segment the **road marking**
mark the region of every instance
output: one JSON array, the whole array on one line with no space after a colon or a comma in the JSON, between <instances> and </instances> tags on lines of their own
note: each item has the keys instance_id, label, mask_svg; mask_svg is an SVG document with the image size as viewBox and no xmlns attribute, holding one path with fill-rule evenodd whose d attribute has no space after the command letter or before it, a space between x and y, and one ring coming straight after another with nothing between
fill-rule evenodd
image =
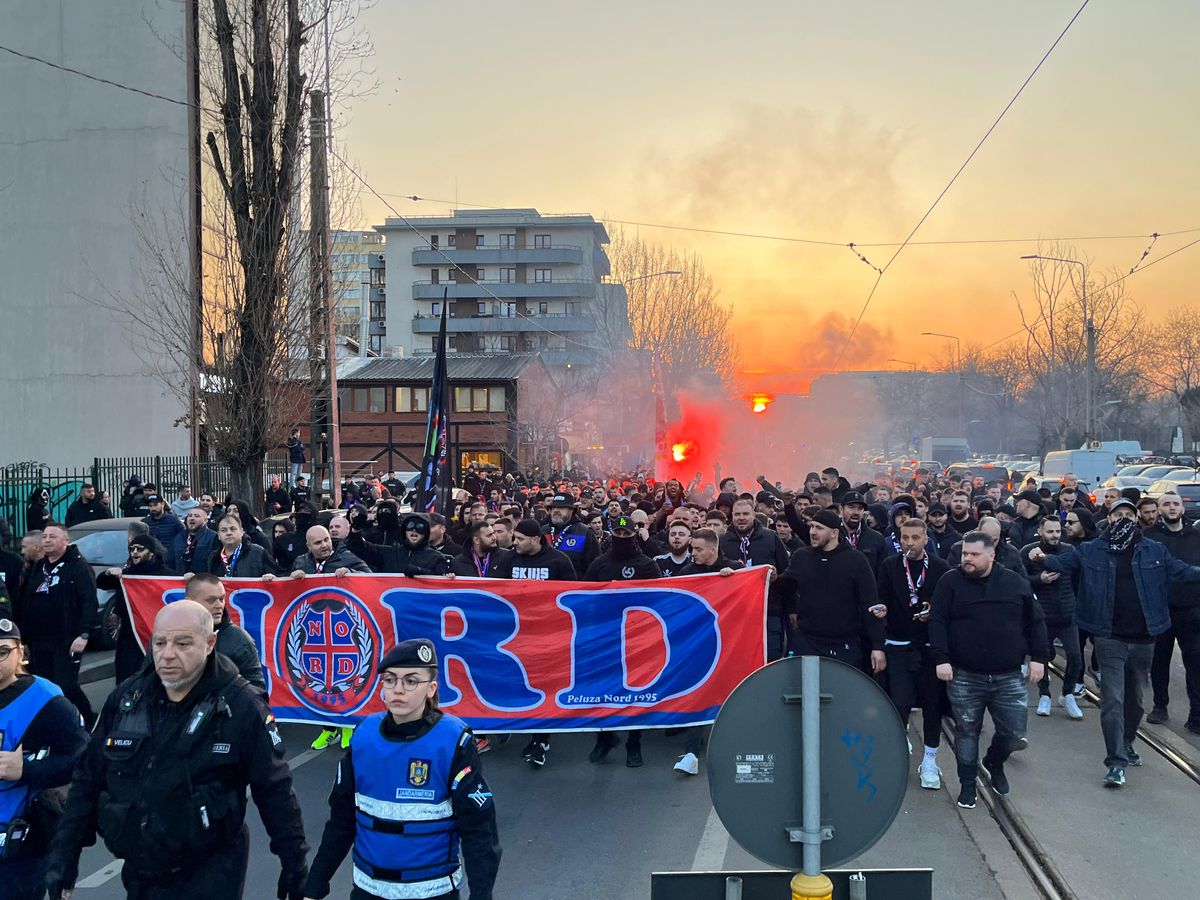
<instances>
[{"instance_id":1,"label":"road marking","mask_svg":"<svg viewBox=\"0 0 1200 900\"><path fill-rule=\"evenodd\" d=\"M718 871L722 869L729 845L730 836L723 826L714 808L710 812L699 841L690 871Z\"/></svg>"},{"instance_id":2,"label":"road marking","mask_svg":"<svg viewBox=\"0 0 1200 900\"><path fill-rule=\"evenodd\" d=\"M116 859L110 862L100 869L85 878L77 881L76 888L97 888L109 882L121 872L123 865L123 860ZM299 754L287 763L292 771L312 760L324 754L324 750L315 750L310 748Z\"/></svg>"},{"instance_id":3,"label":"road marking","mask_svg":"<svg viewBox=\"0 0 1200 900\"><path fill-rule=\"evenodd\" d=\"M77 882L75 888L97 888L103 885L115 877L121 872L123 865L123 860L116 859L93 874Z\"/></svg>"}]
</instances>

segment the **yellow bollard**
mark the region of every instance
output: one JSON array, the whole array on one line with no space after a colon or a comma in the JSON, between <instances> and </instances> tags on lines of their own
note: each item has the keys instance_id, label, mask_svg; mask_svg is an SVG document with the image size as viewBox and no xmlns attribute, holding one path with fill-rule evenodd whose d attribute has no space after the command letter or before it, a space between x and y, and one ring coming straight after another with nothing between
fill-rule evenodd
<instances>
[{"instance_id":1,"label":"yellow bollard","mask_svg":"<svg viewBox=\"0 0 1200 900\"><path fill-rule=\"evenodd\" d=\"M792 900L831 900L833 888L831 880L824 874L812 876L797 873L790 882Z\"/></svg>"}]
</instances>

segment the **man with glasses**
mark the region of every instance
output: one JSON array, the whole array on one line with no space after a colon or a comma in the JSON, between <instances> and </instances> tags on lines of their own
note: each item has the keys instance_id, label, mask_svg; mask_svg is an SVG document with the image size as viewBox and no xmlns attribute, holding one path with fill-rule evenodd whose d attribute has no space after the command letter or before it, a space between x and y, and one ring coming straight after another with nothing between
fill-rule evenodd
<instances>
[{"instance_id":1,"label":"man with glasses","mask_svg":"<svg viewBox=\"0 0 1200 900\"><path fill-rule=\"evenodd\" d=\"M399 642L380 662L380 692L387 711L366 717L355 730L350 748L340 762L330 798L330 816L304 890L304 897L324 898L330 894L330 881L353 844L354 888L351 896L363 900L398 897L456 898L465 878L472 900L490 900L501 856L492 791L483 778L482 765L469 726L438 708L438 665L434 643L423 638Z\"/></svg>"}]
</instances>

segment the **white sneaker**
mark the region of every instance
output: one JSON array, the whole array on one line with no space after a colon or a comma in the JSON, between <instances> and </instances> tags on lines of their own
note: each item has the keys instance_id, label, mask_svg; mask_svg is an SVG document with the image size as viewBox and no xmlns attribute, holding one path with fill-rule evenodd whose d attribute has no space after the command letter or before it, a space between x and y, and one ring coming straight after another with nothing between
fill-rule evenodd
<instances>
[{"instance_id":1,"label":"white sneaker","mask_svg":"<svg viewBox=\"0 0 1200 900\"><path fill-rule=\"evenodd\" d=\"M941 771L934 759L923 759L918 769L922 788L932 790L939 790L941 786Z\"/></svg>"},{"instance_id":2,"label":"white sneaker","mask_svg":"<svg viewBox=\"0 0 1200 900\"><path fill-rule=\"evenodd\" d=\"M674 766L674 771L693 776L698 774L698 757L693 753L688 752L682 755L680 759Z\"/></svg>"},{"instance_id":3,"label":"white sneaker","mask_svg":"<svg viewBox=\"0 0 1200 900\"><path fill-rule=\"evenodd\" d=\"M1082 720L1084 716L1080 708L1076 699L1073 695L1069 694L1060 698L1058 702L1066 711L1069 717L1074 720Z\"/></svg>"},{"instance_id":4,"label":"white sneaker","mask_svg":"<svg viewBox=\"0 0 1200 900\"><path fill-rule=\"evenodd\" d=\"M1050 696L1040 696L1036 711L1036 715L1046 717L1050 716L1052 705Z\"/></svg>"},{"instance_id":5,"label":"white sneaker","mask_svg":"<svg viewBox=\"0 0 1200 900\"><path fill-rule=\"evenodd\" d=\"M907 742L908 753L910 757L912 754L912 746L911 741L912 740L908 739Z\"/></svg>"}]
</instances>

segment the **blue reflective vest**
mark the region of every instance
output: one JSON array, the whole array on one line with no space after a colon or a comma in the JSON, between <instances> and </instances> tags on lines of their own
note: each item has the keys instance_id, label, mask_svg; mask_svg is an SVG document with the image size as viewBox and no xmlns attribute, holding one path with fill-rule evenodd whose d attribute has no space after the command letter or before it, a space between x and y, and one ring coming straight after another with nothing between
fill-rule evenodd
<instances>
[{"instance_id":1,"label":"blue reflective vest","mask_svg":"<svg viewBox=\"0 0 1200 900\"><path fill-rule=\"evenodd\" d=\"M355 778L356 832L353 853L354 883L369 894L389 900L436 897L456 889L462 882L459 833L454 820L450 789L453 758L459 744L472 739L466 724L452 715L444 715L425 735L412 741L390 741L380 733L385 712L369 716L354 732L350 746Z\"/></svg>"},{"instance_id":2,"label":"blue reflective vest","mask_svg":"<svg viewBox=\"0 0 1200 900\"><path fill-rule=\"evenodd\" d=\"M61 689L48 680L35 676L31 684L0 711L0 750L11 751L20 746L27 728L40 711L54 698L62 695ZM32 794L29 786L16 782L0 780L0 841L10 821L21 817Z\"/></svg>"}]
</instances>

